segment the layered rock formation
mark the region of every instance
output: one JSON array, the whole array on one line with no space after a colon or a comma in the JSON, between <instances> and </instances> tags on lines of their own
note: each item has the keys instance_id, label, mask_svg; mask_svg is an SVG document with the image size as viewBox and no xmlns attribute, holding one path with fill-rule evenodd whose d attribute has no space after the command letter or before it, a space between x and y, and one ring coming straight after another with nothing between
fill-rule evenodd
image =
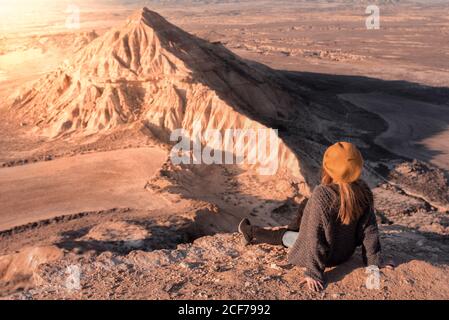
<instances>
[{"instance_id":1,"label":"layered rock formation","mask_svg":"<svg viewBox=\"0 0 449 320\"><path fill-rule=\"evenodd\" d=\"M128 20L124 26L111 30L93 41L57 70L40 81L30 89L25 90L15 99L13 106L29 122L35 124L36 131L43 136L54 138L73 136L86 136L111 132L119 128L137 124L144 126L164 142L168 142L170 133L177 129L183 129L189 137L199 135L202 143L227 152L235 151L205 138L205 131L212 129L217 130L224 136L225 129L266 129L271 120L289 118L297 102L277 84L275 72L263 66L246 63L219 44L213 44L189 34L168 22L156 13L145 8ZM301 182L305 180L296 155L281 141L277 150L279 155L279 168L284 169ZM247 139L243 143L243 154L250 154L258 146Z\"/></svg>"}]
</instances>

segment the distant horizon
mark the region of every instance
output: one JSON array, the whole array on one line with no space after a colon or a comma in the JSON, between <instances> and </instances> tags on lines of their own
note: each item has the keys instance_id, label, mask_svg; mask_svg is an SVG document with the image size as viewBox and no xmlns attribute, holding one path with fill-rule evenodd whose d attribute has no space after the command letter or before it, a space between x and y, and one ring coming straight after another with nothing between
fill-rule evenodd
<instances>
[{"instance_id":1,"label":"distant horizon","mask_svg":"<svg viewBox=\"0 0 449 320\"><path fill-rule=\"evenodd\" d=\"M13 3L5 3L6 0L0 1L0 34L17 33L36 33L45 31L50 33L64 31L66 18L70 13L69 11L72 5L78 6L81 14L86 13L101 12L106 10L111 11L119 10L122 11L127 9L119 3L122 1L101 1L93 3L86 0L79 0L75 1L69 0L39 0L35 1L29 0L19 0ZM129 4L124 4L131 9L136 8ZM86 28L90 28L87 24Z\"/></svg>"},{"instance_id":2,"label":"distant horizon","mask_svg":"<svg viewBox=\"0 0 449 320\"><path fill-rule=\"evenodd\" d=\"M98 14L107 10L109 13L115 11L132 11L144 6L169 7L175 7L184 3L191 3L191 5L200 5L207 1L178 0L180 1L160 0L102 0L93 2L86 0L17 0L13 2L6 0L0 0L0 37L4 35L22 33L30 34L44 32L44 31L49 33L66 31L64 25L71 6L77 6L82 14ZM438 4L445 3L449 4L449 0L433 0L429 1L417 0L403 0L398 4L403 3ZM322 0L313 0L318 3L341 4L352 3L351 0L341 0L332 2ZM227 0L216 0L218 1L209 5L216 6L224 5L232 1ZM90 19L83 23L81 30L91 28ZM245 3L254 2L270 2L262 0L241 0L237 2ZM311 0L297 0L296 3L304 3L310 6ZM352 0L354 2L358 4L367 4L363 1ZM373 1L374 4L382 1ZM283 3L281 0L276 2Z\"/></svg>"}]
</instances>

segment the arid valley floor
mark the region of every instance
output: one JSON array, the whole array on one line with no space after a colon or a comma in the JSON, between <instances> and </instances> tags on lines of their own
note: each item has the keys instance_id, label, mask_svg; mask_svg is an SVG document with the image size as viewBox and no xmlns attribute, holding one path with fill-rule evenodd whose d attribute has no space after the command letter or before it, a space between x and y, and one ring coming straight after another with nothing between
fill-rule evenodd
<instances>
[{"instance_id":1,"label":"arid valley floor","mask_svg":"<svg viewBox=\"0 0 449 320\"><path fill-rule=\"evenodd\" d=\"M169 2L143 1L131 6L119 3L81 8L80 30L64 29L65 14L52 20L51 28L25 23L9 31L5 22L0 25L0 207L0 297L8 299L449 299L449 29L448 4L404 1L380 1L380 30L366 30L366 5L363 1L190 1ZM339 140L348 140L358 145L366 160L364 178L374 190L384 256L397 264L395 270L383 269L380 288L373 291L365 287L366 274L358 251L348 263L326 271L330 283L323 293L313 293L298 285L304 271L286 264L286 249L266 245L244 246L236 232L239 220L247 216L256 224L273 227L288 224L300 202L318 182L321 155L328 145ZM253 167L232 165L175 165L168 159L171 147L166 135L178 126L192 131L194 119L222 130L229 128L278 128L282 142L279 172L272 176L260 176ZM73 267L80 271L79 285L70 285Z\"/></svg>"}]
</instances>

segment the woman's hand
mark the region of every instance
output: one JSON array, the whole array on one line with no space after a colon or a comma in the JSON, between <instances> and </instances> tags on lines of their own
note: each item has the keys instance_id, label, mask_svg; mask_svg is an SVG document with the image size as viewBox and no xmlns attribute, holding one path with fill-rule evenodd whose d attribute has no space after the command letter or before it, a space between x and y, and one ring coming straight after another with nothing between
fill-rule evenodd
<instances>
[{"instance_id":1,"label":"woman's hand","mask_svg":"<svg viewBox=\"0 0 449 320\"><path fill-rule=\"evenodd\" d=\"M301 286L302 284L307 283L308 289L316 292L322 291L324 289L324 285L321 282L310 277L304 277L302 281L300 282Z\"/></svg>"}]
</instances>

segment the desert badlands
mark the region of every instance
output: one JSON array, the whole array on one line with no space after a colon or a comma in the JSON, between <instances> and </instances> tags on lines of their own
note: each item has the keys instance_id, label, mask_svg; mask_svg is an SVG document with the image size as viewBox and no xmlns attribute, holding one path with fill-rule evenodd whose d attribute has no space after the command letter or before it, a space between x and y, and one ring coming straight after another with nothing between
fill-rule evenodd
<instances>
[{"instance_id":1,"label":"desert badlands","mask_svg":"<svg viewBox=\"0 0 449 320\"><path fill-rule=\"evenodd\" d=\"M122 1L99 2L95 7L80 0L80 6L56 6L46 11L45 22L27 18L23 10L18 21L9 22L16 8L5 4L0 39L0 293L1 299L444 299L449 299L449 77L448 52L449 18L440 14L449 7L444 1L374 1L381 11L379 29L367 30L365 1L241 1ZM327 270L328 286L322 293L311 292L299 284L304 270L287 264L286 249L263 244L246 247L236 229L241 218L250 218L254 224L270 227L286 225L319 182L321 161L326 147L341 139L358 145L365 159L363 178L373 190L384 258L395 263L395 269L382 269L378 286L370 287L359 250L347 263ZM203 161L184 163L175 162L174 146L181 139L203 147ZM228 145L215 137L248 130L254 132L276 132L278 137L260 148L244 135ZM250 158L269 147L275 148L274 170L266 172L267 163ZM211 154L231 161L206 161L204 150Z\"/></svg>"}]
</instances>

